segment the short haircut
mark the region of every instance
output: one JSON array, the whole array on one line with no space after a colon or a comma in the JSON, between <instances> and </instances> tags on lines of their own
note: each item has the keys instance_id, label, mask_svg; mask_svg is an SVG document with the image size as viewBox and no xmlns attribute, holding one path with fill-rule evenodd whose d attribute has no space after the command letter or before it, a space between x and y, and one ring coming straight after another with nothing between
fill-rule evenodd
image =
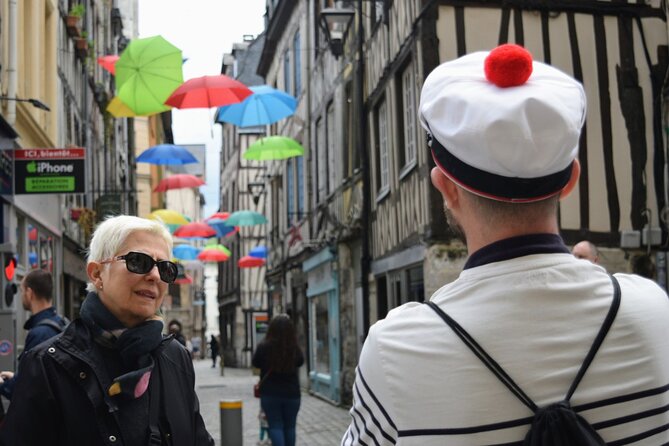
<instances>
[{"instance_id":1,"label":"short haircut","mask_svg":"<svg viewBox=\"0 0 669 446\"><path fill-rule=\"evenodd\" d=\"M50 272L40 269L30 271L24 278L23 283L24 287L32 289L35 295L40 299L48 301L51 301L53 296L53 280Z\"/></svg>"},{"instance_id":2,"label":"short haircut","mask_svg":"<svg viewBox=\"0 0 669 446\"><path fill-rule=\"evenodd\" d=\"M93 262L99 262L110 258L118 252L118 250L132 233L140 231L151 233L159 236L163 238L171 251L173 244L173 240L172 236L167 229L161 222L128 215L121 215L108 218L98 225L90 242L87 259L87 264ZM95 291L95 286L90 282L87 287L87 291Z\"/></svg>"},{"instance_id":3,"label":"short haircut","mask_svg":"<svg viewBox=\"0 0 669 446\"><path fill-rule=\"evenodd\" d=\"M502 223L506 224L521 221L531 221L546 215L557 215L559 199L559 194L554 195L540 201L528 202L509 202L499 201L480 196L464 189L462 189L466 195L470 197L471 201L475 207L475 211L479 217L485 220L487 224L498 224Z\"/></svg>"}]
</instances>

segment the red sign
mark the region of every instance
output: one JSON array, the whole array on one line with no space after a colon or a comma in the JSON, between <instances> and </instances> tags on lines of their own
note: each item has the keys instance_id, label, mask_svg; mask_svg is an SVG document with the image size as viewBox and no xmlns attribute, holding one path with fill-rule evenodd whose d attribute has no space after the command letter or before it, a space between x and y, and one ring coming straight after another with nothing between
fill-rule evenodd
<instances>
[{"instance_id":1,"label":"red sign","mask_svg":"<svg viewBox=\"0 0 669 446\"><path fill-rule=\"evenodd\" d=\"M37 160L60 159L84 159L85 155L85 148L68 148L58 149L48 148L50 149L42 148L33 148L31 149L18 149L14 150L14 158L17 160Z\"/></svg>"}]
</instances>

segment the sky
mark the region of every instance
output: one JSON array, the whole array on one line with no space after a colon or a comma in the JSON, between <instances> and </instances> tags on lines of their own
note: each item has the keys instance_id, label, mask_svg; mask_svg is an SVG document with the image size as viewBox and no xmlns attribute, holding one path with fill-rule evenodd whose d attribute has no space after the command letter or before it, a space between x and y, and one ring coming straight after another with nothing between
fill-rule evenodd
<instances>
[{"instance_id":1,"label":"sky","mask_svg":"<svg viewBox=\"0 0 669 446\"><path fill-rule=\"evenodd\" d=\"M233 43L242 42L245 34L256 36L263 31L264 23L265 0L139 0L139 36L144 37L160 35L183 51L183 58L188 58L183 67L184 80L200 76L220 74L223 54L231 52ZM205 197L204 217L210 215L218 209L220 172L219 163L219 154L221 142L220 124L213 124L214 109L202 109L176 110L172 111L174 140L175 144L206 144L206 185L200 188Z\"/></svg>"}]
</instances>

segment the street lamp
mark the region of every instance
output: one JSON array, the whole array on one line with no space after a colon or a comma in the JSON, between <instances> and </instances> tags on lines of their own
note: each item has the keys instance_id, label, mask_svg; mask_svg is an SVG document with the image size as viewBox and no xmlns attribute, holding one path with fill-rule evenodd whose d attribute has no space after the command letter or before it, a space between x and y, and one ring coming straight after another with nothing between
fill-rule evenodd
<instances>
[{"instance_id":1,"label":"street lamp","mask_svg":"<svg viewBox=\"0 0 669 446\"><path fill-rule=\"evenodd\" d=\"M249 182L247 185L247 190L252 196L254 204L257 206L261 196L265 189L265 182Z\"/></svg>"},{"instance_id":2,"label":"street lamp","mask_svg":"<svg viewBox=\"0 0 669 446\"><path fill-rule=\"evenodd\" d=\"M343 48L347 32L355 14L355 10L351 9L327 8L320 12L320 24L324 32L326 40L334 57L337 58L343 54Z\"/></svg>"},{"instance_id":3,"label":"street lamp","mask_svg":"<svg viewBox=\"0 0 669 446\"><path fill-rule=\"evenodd\" d=\"M45 111L50 112L50 108L45 104L39 100L37 99L31 98L27 99L21 98L12 98L5 96L0 96L0 100L10 101L23 102L27 102L37 108Z\"/></svg>"}]
</instances>

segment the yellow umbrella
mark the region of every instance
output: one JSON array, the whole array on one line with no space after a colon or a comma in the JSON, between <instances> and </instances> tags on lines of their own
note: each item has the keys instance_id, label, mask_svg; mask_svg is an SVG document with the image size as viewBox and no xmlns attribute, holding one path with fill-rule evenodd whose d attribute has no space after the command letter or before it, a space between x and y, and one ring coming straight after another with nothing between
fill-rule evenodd
<instances>
[{"instance_id":1,"label":"yellow umbrella","mask_svg":"<svg viewBox=\"0 0 669 446\"><path fill-rule=\"evenodd\" d=\"M117 118L124 117L149 116L159 112L154 112L143 114L138 114L133 111L125 104L121 100L118 96L115 96L109 103L106 109L110 114ZM171 110L171 107L167 108Z\"/></svg>"},{"instance_id":2,"label":"yellow umbrella","mask_svg":"<svg viewBox=\"0 0 669 446\"><path fill-rule=\"evenodd\" d=\"M189 222L183 215L176 211L167 209L160 209L154 211L149 214L147 218L149 219L161 221L163 223L169 225L183 225L189 223Z\"/></svg>"}]
</instances>

